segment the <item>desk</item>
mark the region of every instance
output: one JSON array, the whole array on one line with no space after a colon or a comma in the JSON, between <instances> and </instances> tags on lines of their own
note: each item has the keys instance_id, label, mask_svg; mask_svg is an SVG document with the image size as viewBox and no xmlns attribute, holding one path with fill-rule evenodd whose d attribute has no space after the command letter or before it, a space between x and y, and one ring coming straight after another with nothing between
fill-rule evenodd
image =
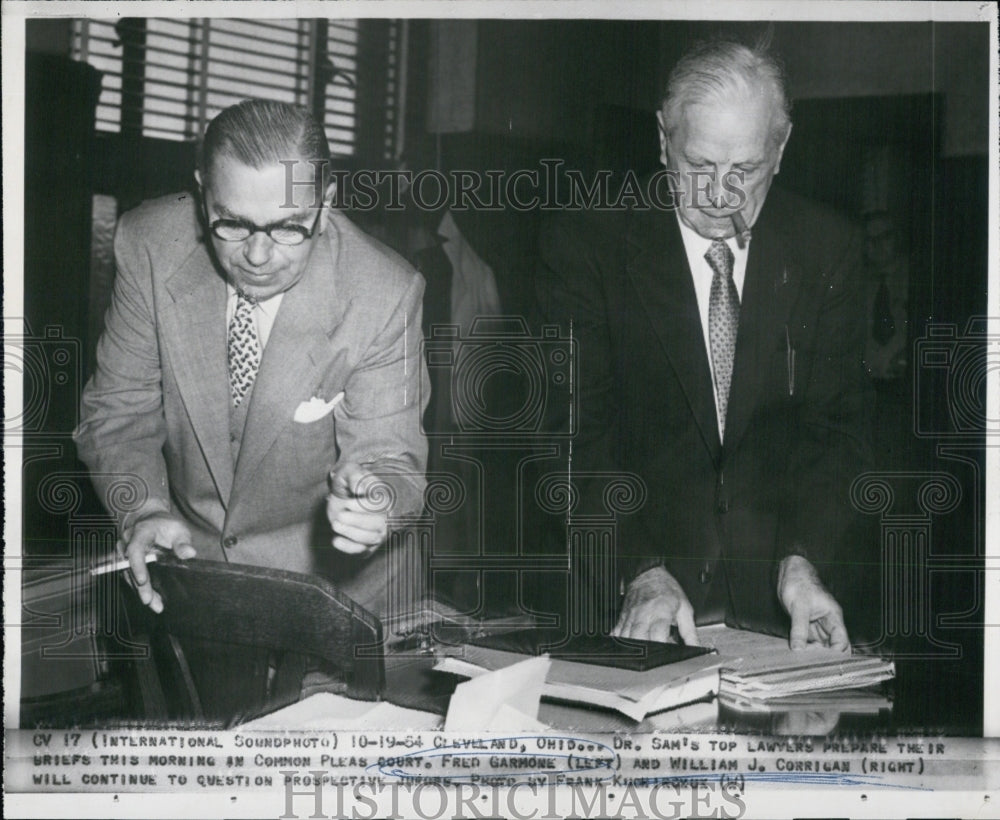
<instances>
[{"instance_id":1,"label":"desk","mask_svg":"<svg viewBox=\"0 0 1000 820\"><path fill-rule=\"evenodd\" d=\"M953 662L950 672L926 661L897 661L897 678L886 687L892 698L892 708L869 714L838 710L832 706L824 710L772 710L763 714L737 711L715 701L709 710L684 707L650 716L639 724L615 712L542 700L538 716L540 721L556 729L596 732L645 732L657 730L728 731L773 734L907 734L980 736L982 723L982 672L973 665ZM411 658L388 658L386 664L386 698L397 705L445 713L450 693L461 679L432 670L434 658ZM957 697L943 697L946 692L955 692ZM948 684L942 685L942 676L947 676Z\"/></svg>"},{"instance_id":2,"label":"desk","mask_svg":"<svg viewBox=\"0 0 1000 820\"><path fill-rule=\"evenodd\" d=\"M831 709L758 713L738 711L718 702L695 709L673 710L655 715L638 724L617 713L552 702L542 702L539 720L555 728L609 732L622 731L641 732L653 730L698 731L718 730L770 734L804 733L905 734L980 736L982 727L983 673L981 629L976 633L969 630L956 657L897 658L897 679L885 687L892 697L892 707L873 714ZM415 649L393 645L385 660L385 698L394 704L444 715L449 698L461 678L433 671L434 657L419 652L419 640ZM127 679L123 677L117 700L102 707L99 715L75 708L56 711L38 709L26 723L30 725L112 725L157 719L135 707ZM246 683L246 677L218 681L229 701ZM288 698L282 702L270 701L263 711L255 710L255 716L274 710L290 702ZM905 654L907 645L898 642L893 648ZM226 722L209 720L208 724L222 728ZM441 617L442 609L421 616ZM463 623L461 616L455 616L455 624ZM448 642L461 643L460 637Z\"/></svg>"},{"instance_id":3,"label":"desk","mask_svg":"<svg viewBox=\"0 0 1000 820\"><path fill-rule=\"evenodd\" d=\"M772 708L759 712L741 711L715 699L654 714L639 723L613 711L545 700L540 704L538 720L561 731L641 733L655 731L702 732L718 731L772 735L919 735L981 736L982 716L982 665L968 656L951 660L907 659L896 660L897 678L884 686L891 700L891 708L875 708L856 702L833 701L820 708ZM464 678L433 670L436 660L432 654L412 650L386 657L385 699L397 706L445 715L453 688Z\"/></svg>"}]
</instances>

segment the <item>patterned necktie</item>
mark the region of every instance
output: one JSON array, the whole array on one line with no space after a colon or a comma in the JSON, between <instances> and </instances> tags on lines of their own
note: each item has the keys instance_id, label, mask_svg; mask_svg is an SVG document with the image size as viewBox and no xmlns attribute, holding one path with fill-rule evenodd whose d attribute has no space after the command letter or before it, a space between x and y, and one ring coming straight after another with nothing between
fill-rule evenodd
<instances>
[{"instance_id":1,"label":"patterned necktie","mask_svg":"<svg viewBox=\"0 0 1000 820\"><path fill-rule=\"evenodd\" d=\"M739 320L739 298L733 278L734 255L724 240L715 239L704 256L714 272L710 293L709 310L709 338L717 397L720 438L724 436L725 422L732 374Z\"/></svg>"},{"instance_id":2,"label":"patterned necktie","mask_svg":"<svg viewBox=\"0 0 1000 820\"><path fill-rule=\"evenodd\" d=\"M229 327L228 338L228 353L231 393L234 407L238 407L253 385L261 360L261 349L253 314L254 302L239 292L235 310Z\"/></svg>"}]
</instances>

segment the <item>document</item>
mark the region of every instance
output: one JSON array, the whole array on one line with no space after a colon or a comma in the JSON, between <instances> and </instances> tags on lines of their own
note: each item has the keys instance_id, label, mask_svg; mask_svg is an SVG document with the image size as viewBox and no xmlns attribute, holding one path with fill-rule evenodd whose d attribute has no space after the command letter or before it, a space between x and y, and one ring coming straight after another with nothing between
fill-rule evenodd
<instances>
[{"instance_id":1,"label":"document","mask_svg":"<svg viewBox=\"0 0 1000 820\"><path fill-rule=\"evenodd\" d=\"M638 722L647 715L695 701L717 692L719 659L715 654L703 654L677 662L644 671L635 671L588 663L554 658L541 693L547 698L613 709ZM526 655L479 646L467 645L461 648L462 657L444 656L434 668L442 671L469 676L507 667L524 660Z\"/></svg>"},{"instance_id":2,"label":"document","mask_svg":"<svg viewBox=\"0 0 1000 820\"><path fill-rule=\"evenodd\" d=\"M726 627L722 625L715 625L699 631L702 642L717 649L721 661L719 691L720 698L733 698L741 701L762 702L809 694L857 689L872 686L895 677L894 664L877 656L857 654L819 647L792 652L785 639Z\"/></svg>"}]
</instances>

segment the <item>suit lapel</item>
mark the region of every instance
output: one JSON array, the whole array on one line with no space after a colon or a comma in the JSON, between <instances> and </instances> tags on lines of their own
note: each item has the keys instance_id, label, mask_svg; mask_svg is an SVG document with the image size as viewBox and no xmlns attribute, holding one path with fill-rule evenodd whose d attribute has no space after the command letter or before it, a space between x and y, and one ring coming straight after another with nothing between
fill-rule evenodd
<instances>
[{"instance_id":1,"label":"suit lapel","mask_svg":"<svg viewBox=\"0 0 1000 820\"><path fill-rule=\"evenodd\" d=\"M161 323L166 355L172 367L183 402L223 504L229 497L233 479L233 470L229 439L229 417L226 411L230 403L226 332L226 284L213 265L204 245L200 243L165 285L173 300L161 310Z\"/></svg>"},{"instance_id":2,"label":"suit lapel","mask_svg":"<svg viewBox=\"0 0 1000 820\"><path fill-rule=\"evenodd\" d=\"M337 297L334 272L338 263L339 243L326 236L337 237L336 225L331 220L324 235L320 237L301 280L285 293L270 334L253 390L234 478L230 508L246 493L260 464L282 431L293 422L294 411L299 403L311 397L311 391L330 364L331 349L343 351L343 347L332 343L331 338L338 329L346 308Z\"/></svg>"},{"instance_id":3,"label":"suit lapel","mask_svg":"<svg viewBox=\"0 0 1000 820\"><path fill-rule=\"evenodd\" d=\"M633 213L633 221L628 234L629 248L628 272L689 404L705 445L714 458L718 457L720 450L716 413L709 366L696 296L682 238L674 214L652 209Z\"/></svg>"},{"instance_id":4,"label":"suit lapel","mask_svg":"<svg viewBox=\"0 0 1000 820\"><path fill-rule=\"evenodd\" d=\"M801 275L785 250L780 226L776 225L765 207L753 231L742 298L733 376L727 413L726 432L726 449L736 448L748 428L761 389L767 378L768 361L774 350L783 348L789 313L800 285Z\"/></svg>"}]
</instances>

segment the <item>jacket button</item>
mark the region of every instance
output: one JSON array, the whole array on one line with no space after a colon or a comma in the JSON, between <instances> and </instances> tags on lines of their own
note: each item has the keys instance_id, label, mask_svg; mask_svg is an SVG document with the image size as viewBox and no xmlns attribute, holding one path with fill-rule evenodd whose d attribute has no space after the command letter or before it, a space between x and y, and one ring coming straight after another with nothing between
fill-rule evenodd
<instances>
[{"instance_id":1,"label":"jacket button","mask_svg":"<svg viewBox=\"0 0 1000 820\"><path fill-rule=\"evenodd\" d=\"M223 546L227 548L235 547L238 542L238 538L234 534L226 537L223 541Z\"/></svg>"},{"instance_id":2,"label":"jacket button","mask_svg":"<svg viewBox=\"0 0 1000 820\"><path fill-rule=\"evenodd\" d=\"M702 570L699 575L699 580L701 584L706 585L712 580L712 574L710 565L706 565Z\"/></svg>"},{"instance_id":3,"label":"jacket button","mask_svg":"<svg viewBox=\"0 0 1000 820\"><path fill-rule=\"evenodd\" d=\"M724 514L728 513L729 509L729 504L728 499L720 499L717 508L719 513Z\"/></svg>"}]
</instances>

